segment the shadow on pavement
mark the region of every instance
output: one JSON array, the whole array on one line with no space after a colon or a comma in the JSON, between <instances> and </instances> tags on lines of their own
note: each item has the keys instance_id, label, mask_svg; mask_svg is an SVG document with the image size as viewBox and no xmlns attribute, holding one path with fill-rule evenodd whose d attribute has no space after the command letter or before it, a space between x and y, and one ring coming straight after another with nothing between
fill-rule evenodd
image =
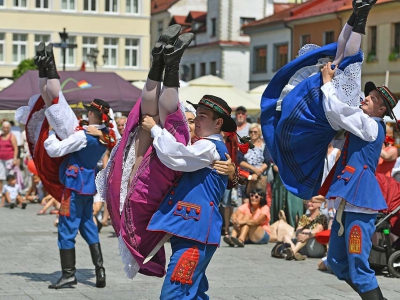
<instances>
[{"instance_id":1,"label":"shadow on pavement","mask_svg":"<svg viewBox=\"0 0 400 300\"><path fill-rule=\"evenodd\" d=\"M28 281L39 282L47 282L50 284L49 285L57 281L60 276L61 278L61 271L55 271L57 272L49 273L31 273L27 272L11 273L5 273L5 275L9 275L28 278L30 280ZM76 274L75 274L77 278L78 284L82 284L87 285L93 287L95 287L95 283L88 280L95 277L94 270L92 269L77 269Z\"/></svg>"}]
</instances>

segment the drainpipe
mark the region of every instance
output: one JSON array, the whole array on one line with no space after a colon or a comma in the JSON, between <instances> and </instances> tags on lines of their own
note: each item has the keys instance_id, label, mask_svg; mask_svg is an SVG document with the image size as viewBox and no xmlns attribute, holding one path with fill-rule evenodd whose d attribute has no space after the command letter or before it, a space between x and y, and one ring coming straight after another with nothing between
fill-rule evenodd
<instances>
[{"instance_id":1,"label":"drainpipe","mask_svg":"<svg viewBox=\"0 0 400 300\"><path fill-rule=\"evenodd\" d=\"M284 27L289 29L290 31L290 49L289 54L288 61L291 61L292 60L293 46L293 39L294 41L293 32L293 27L291 27L286 23L288 22L284 22Z\"/></svg>"}]
</instances>

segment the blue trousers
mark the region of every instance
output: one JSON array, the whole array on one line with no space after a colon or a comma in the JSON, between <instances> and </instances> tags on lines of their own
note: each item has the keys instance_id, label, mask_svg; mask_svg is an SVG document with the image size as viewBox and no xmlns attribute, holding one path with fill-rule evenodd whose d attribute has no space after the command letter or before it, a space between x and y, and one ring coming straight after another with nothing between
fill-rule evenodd
<instances>
[{"instance_id":1,"label":"blue trousers","mask_svg":"<svg viewBox=\"0 0 400 300\"><path fill-rule=\"evenodd\" d=\"M168 267L167 272L162 288L160 298L162 300L181 300L198 299L205 300L210 298L205 293L208 289L208 281L205 274L206 269L217 248L215 245L207 245L186 239L176 237L172 237L171 240L172 253ZM183 283L171 280L173 276L176 267L180 259L184 253L193 247L197 247L199 254L199 259L196 267L193 272L192 279L191 277L192 284L183 284Z\"/></svg>"},{"instance_id":2,"label":"blue trousers","mask_svg":"<svg viewBox=\"0 0 400 300\"><path fill-rule=\"evenodd\" d=\"M331 230L328 255L327 261L329 266L335 274L341 280L351 280L361 293L364 293L379 287L375 276L375 272L370 267L368 260L372 246L372 236L375 231L375 226L376 214L368 214L347 212L343 212L342 219L342 223L345 229L343 236L338 236L338 232L340 227L339 223L334 219Z\"/></svg>"},{"instance_id":3,"label":"blue trousers","mask_svg":"<svg viewBox=\"0 0 400 300\"><path fill-rule=\"evenodd\" d=\"M81 235L89 246L99 242L98 230L96 225L93 220L93 196L80 195L72 191L71 190L70 211L70 216L59 216L58 233L58 243L59 249L70 249L75 248L75 238L79 230Z\"/></svg>"}]
</instances>

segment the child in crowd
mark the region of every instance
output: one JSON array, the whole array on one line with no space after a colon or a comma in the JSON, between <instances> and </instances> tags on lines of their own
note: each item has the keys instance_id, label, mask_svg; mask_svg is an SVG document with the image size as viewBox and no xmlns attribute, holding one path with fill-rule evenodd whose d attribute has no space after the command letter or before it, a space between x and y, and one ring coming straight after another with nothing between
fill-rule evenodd
<instances>
[{"instance_id":1,"label":"child in crowd","mask_svg":"<svg viewBox=\"0 0 400 300\"><path fill-rule=\"evenodd\" d=\"M25 209L27 204L24 199L20 194L20 186L16 183L16 179L14 175L8 175L6 179L7 183L3 188L3 192L2 190L4 200L2 202L6 204L11 209L20 204L22 209Z\"/></svg>"},{"instance_id":2,"label":"child in crowd","mask_svg":"<svg viewBox=\"0 0 400 300\"><path fill-rule=\"evenodd\" d=\"M37 175L33 175L32 179L32 183L29 189L26 194L25 199L26 200L33 203L38 203L42 201L45 196L46 193L43 185L39 176Z\"/></svg>"}]
</instances>

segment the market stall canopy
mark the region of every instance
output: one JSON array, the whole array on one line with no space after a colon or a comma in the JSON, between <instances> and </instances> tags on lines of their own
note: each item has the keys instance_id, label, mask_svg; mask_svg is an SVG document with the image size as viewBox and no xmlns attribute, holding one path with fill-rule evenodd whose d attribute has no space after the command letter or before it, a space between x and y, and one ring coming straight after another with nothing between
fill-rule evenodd
<instances>
[{"instance_id":1,"label":"market stall canopy","mask_svg":"<svg viewBox=\"0 0 400 300\"><path fill-rule=\"evenodd\" d=\"M258 100L244 91L234 87L232 84L218 77L211 75L207 75L188 82L189 85L180 89L179 94L180 101L188 101L196 103L205 95L213 95L224 99L232 109L234 111L239 106L243 106L247 108L249 114L254 114L260 112L260 104L261 96Z\"/></svg>"},{"instance_id":2,"label":"market stall canopy","mask_svg":"<svg viewBox=\"0 0 400 300\"><path fill-rule=\"evenodd\" d=\"M93 99L98 98L109 102L114 111L129 112L138 99L141 95L141 90L119 76L115 73L97 72L67 71L59 71L61 87L63 93L71 107L75 109L84 109L83 104L89 104ZM33 95L39 93L38 82L38 72L34 70L26 72L11 85L7 88L0 92L0 110L14 110L21 106L27 105L29 98Z\"/></svg>"},{"instance_id":3,"label":"market stall canopy","mask_svg":"<svg viewBox=\"0 0 400 300\"><path fill-rule=\"evenodd\" d=\"M1 80L0 81L0 91L11 85L14 81L10 79L6 78L5 78Z\"/></svg>"}]
</instances>

